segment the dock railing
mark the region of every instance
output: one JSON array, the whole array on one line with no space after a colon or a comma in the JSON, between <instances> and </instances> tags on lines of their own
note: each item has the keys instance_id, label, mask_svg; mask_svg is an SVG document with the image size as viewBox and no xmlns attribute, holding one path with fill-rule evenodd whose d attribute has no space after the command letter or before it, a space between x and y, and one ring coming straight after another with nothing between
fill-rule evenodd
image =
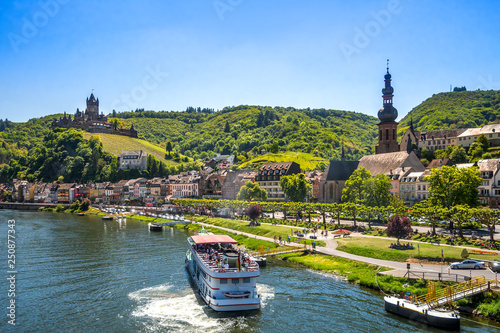
<instances>
[{"instance_id":1,"label":"dock railing","mask_svg":"<svg viewBox=\"0 0 500 333\"><path fill-rule=\"evenodd\" d=\"M450 303L459 299L477 294L487 290L492 285L498 286L498 280L495 279L487 281L484 276L481 276L464 282L435 291L435 287L434 283L429 283L427 294L416 297L414 300L416 304L427 304L430 309L446 303Z\"/></svg>"}]
</instances>

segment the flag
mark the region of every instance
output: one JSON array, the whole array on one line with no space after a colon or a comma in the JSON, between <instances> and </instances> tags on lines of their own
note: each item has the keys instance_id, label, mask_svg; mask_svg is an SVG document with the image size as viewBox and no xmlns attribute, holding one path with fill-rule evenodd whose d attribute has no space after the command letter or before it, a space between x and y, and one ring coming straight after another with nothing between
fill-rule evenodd
<instances>
[{"instance_id":1,"label":"flag","mask_svg":"<svg viewBox=\"0 0 500 333\"><path fill-rule=\"evenodd\" d=\"M444 257L443 248L441 252L442 252L442 262L444 262Z\"/></svg>"}]
</instances>

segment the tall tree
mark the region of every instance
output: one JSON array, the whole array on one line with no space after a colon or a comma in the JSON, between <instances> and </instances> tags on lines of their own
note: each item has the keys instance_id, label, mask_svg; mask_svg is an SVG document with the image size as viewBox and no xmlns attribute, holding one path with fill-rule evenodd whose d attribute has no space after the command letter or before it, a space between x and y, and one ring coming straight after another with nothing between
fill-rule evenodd
<instances>
[{"instance_id":1,"label":"tall tree","mask_svg":"<svg viewBox=\"0 0 500 333\"><path fill-rule=\"evenodd\" d=\"M166 151L168 152L169 156L170 158L171 156L171 152L173 148L172 145L171 141L167 141L166 146Z\"/></svg>"},{"instance_id":2,"label":"tall tree","mask_svg":"<svg viewBox=\"0 0 500 333\"><path fill-rule=\"evenodd\" d=\"M475 218L479 220L480 223L488 228L490 235L490 241L494 243L494 239L495 225L497 224L500 217L500 213L497 209L481 208L477 208L472 210L472 214Z\"/></svg>"},{"instance_id":3,"label":"tall tree","mask_svg":"<svg viewBox=\"0 0 500 333\"><path fill-rule=\"evenodd\" d=\"M369 206L386 206L390 205L391 196L390 190L392 187L389 177L383 174L379 174L374 177L367 179L365 183L365 190L367 195L366 204Z\"/></svg>"},{"instance_id":4,"label":"tall tree","mask_svg":"<svg viewBox=\"0 0 500 333\"><path fill-rule=\"evenodd\" d=\"M353 172L349 178L345 183L345 187L342 191L342 201L347 202L352 202L356 201L360 203L364 202L366 195L366 188L365 183L371 176L369 171L363 167L361 167Z\"/></svg>"},{"instance_id":5,"label":"tall tree","mask_svg":"<svg viewBox=\"0 0 500 333\"><path fill-rule=\"evenodd\" d=\"M247 181L246 184L241 187L239 192L237 195L237 200L256 201L267 201L267 192L263 189L261 189L258 183L250 182L252 181Z\"/></svg>"},{"instance_id":6,"label":"tall tree","mask_svg":"<svg viewBox=\"0 0 500 333\"><path fill-rule=\"evenodd\" d=\"M312 186L308 179L306 179L305 174L301 173L295 175L283 176L281 177L280 182L281 187L284 193L288 196L291 201L296 202L303 202L307 195L311 190Z\"/></svg>"},{"instance_id":7,"label":"tall tree","mask_svg":"<svg viewBox=\"0 0 500 333\"><path fill-rule=\"evenodd\" d=\"M226 120L226 125L225 123L224 131L225 133L229 133L230 131L230 126L228 120Z\"/></svg>"},{"instance_id":8,"label":"tall tree","mask_svg":"<svg viewBox=\"0 0 500 333\"><path fill-rule=\"evenodd\" d=\"M462 204L467 205L471 207L475 207L479 205L479 201L477 188L481 183L480 173L478 169L474 167L464 168L458 169L454 166L444 166L432 169L430 175L424 178L429 184L429 204L435 206L441 206L449 208L455 205Z\"/></svg>"}]
</instances>

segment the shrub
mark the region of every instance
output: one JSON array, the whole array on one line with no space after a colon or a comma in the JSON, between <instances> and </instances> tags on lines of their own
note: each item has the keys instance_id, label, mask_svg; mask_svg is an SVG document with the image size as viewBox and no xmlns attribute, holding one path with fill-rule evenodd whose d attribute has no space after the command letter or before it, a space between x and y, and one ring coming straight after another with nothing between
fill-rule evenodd
<instances>
[{"instance_id":1,"label":"shrub","mask_svg":"<svg viewBox=\"0 0 500 333\"><path fill-rule=\"evenodd\" d=\"M261 216L262 211L262 207L258 205L250 205L246 210L246 215L252 220L254 220Z\"/></svg>"},{"instance_id":2,"label":"shrub","mask_svg":"<svg viewBox=\"0 0 500 333\"><path fill-rule=\"evenodd\" d=\"M91 201L87 198L85 198L80 205L79 209L83 212L83 211L87 211L89 208L91 204Z\"/></svg>"}]
</instances>

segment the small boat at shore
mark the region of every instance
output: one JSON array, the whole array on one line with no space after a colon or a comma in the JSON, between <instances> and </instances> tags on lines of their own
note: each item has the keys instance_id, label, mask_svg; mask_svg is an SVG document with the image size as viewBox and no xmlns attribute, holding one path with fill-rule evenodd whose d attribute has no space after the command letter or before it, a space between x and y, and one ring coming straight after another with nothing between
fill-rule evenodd
<instances>
[{"instance_id":1,"label":"small boat at shore","mask_svg":"<svg viewBox=\"0 0 500 333\"><path fill-rule=\"evenodd\" d=\"M103 216L102 219L103 220L113 220L113 217L112 216L106 215L107 216Z\"/></svg>"},{"instance_id":2,"label":"small boat at shore","mask_svg":"<svg viewBox=\"0 0 500 333\"><path fill-rule=\"evenodd\" d=\"M159 224L153 223L149 223L148 226L149 226L149 230L152 231L163 231L163 226Z\"/></svg>"},{"instance_id":3,"label":"small boat at shore","mask_svg":"<svg viewBox=\"0 0 500 333\"><path fill-rule=\"evenodd\" d=\"M460 330L460 312L443 309L431 308L426 304L420 304L420 305L405 299L392 296L385 296L384 298L386 311L395 314L432 326L448 330Z\"/></svg>"},{"instance_id":4,"label":"small boat at shore","mask_svg":"<svg viewBox=\"0 0 500 333\"><path fill-rule=\"evenodd\" d=\"M267 258L263 256L257 257L250 256L251 260L255 261L259 266L259 267L263 267L267 265Z\"/></svg>"}]
</instances>

